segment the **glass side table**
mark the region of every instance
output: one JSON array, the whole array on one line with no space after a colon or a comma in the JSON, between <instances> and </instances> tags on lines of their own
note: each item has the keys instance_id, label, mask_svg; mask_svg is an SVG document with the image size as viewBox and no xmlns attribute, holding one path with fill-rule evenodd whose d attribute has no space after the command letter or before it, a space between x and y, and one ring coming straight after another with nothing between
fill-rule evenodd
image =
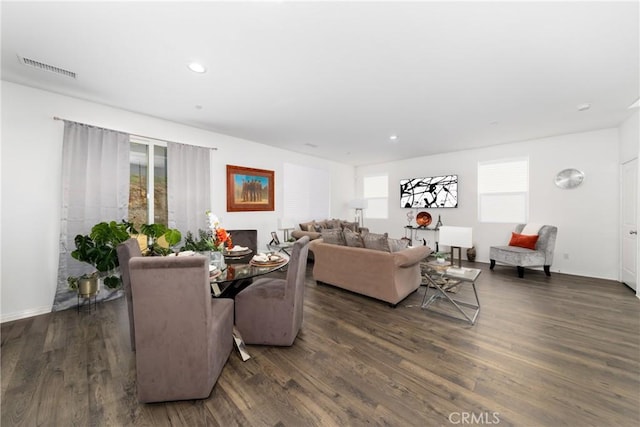
<instances>
[{"instance_id":1,"label":"glass side table","mask_svg":"<svg viewBox=\"0 0 640 427\"><path fill-rule=\"evenodd\" d=\"M267 246L268 250L275 253L284 252L286 255L291 256L290 251L294 244L294 242L287 242L275 243L271 242L267 244Z\"/></svg>"},{"instance_id":2,"label":"glass side table","mask_svg":"<svg viewBox=\"0 0 640 427\"><path fill-rule=\"evenodd\" d=\"M429 263L429 267L435 267L429 270L423 275L427 279L427 284L421 307L423 309L429 308L436 300L441 299L445 300L452 304L465 318L472 326L475 322L480 311L480 304L475 283L481 273L481 269L471 268L454 268L449 265L445 265L434 263ZM475 302L471 302L463 301L451 298L448 294L446 288L450 281L454 281L458 282L456 286L460 286L463 284L471 284L475 298ZM472 309L470 313L467 313L468 309ZM445 315L452 316L446 313L440 313ZM432 288L435 290L430 294Z\"/></svg>"}]
</instances>

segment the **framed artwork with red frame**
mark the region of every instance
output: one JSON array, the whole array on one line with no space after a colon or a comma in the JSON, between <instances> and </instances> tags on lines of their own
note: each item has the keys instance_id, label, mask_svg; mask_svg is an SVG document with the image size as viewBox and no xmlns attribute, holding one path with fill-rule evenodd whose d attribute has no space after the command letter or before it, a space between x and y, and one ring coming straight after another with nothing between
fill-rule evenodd
<instances>
[{"instance_id":1,"label":"framed artwork with red frame","mask_svg":"<svg viewBox=\"0 0 640 427\"><path fill-rule=\"evenodd\" d=\"M265 170L231 165L227 165L227 212L255 211L274 211L274 171Z\"/></svg>"}]
</instances>

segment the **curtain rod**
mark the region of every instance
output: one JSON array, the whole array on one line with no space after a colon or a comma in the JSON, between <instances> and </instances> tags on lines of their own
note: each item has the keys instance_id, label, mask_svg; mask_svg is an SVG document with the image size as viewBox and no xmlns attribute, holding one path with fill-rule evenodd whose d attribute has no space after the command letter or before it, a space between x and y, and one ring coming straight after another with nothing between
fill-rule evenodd
<instances>
[{"instance_id":1,"label":"curtain rod","mask_svg":"<svg viewBox=\"0 0 640 427\"><path fill-rule=\"evenodd\" d=\"M130 133L128 132L112 129L107 128L90 124L83 123L54 116L52 120L71 122L69 123L74 123L82 125L89 126L101 129L125 133L131 136L147 139L151 139L164 142L179 143L175 141L171 141L159 138ZM209 148L213 150L218 150L218 147L204 147Z\"/></svg>"}]
</instances>

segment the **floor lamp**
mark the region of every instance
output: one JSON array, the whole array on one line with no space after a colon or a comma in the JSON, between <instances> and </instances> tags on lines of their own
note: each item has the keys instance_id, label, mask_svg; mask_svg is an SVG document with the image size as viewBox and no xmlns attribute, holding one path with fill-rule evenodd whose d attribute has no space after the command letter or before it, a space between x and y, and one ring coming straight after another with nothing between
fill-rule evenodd
<instances>
[{"instance_id":1,"label":"floor lamp","mask_svg":"<svg viewBox=\"0 0 640 427\"><path fill-rule=\"evenodd\" d=\"M451 247L451 265L454 265L454 249L457 249L458 253L458 268L461 268L461 248L469 248L473 246L472 241L472 227L441 226L439 229L439 245L447 245Z\"/></svg>"},{"instance_id":2,"label":"floor lamp","mask_svg":"<svg viewBox=\"0 0 640 427\"><path fill-rule=\"evenodd\" d=\"M368 208L368 201L365 199L354 199L349 202L349 207L355 209L356 213L356 220L361 228L364 226L363 221L363 210Z\"/></svg>"}]
</instances>

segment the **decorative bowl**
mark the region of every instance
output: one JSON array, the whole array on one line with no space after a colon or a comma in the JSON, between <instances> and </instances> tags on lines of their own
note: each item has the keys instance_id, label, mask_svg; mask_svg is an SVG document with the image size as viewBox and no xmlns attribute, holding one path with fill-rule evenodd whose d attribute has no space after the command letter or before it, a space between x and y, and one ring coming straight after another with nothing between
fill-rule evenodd
<instances>
[{"instance_id":1,"label":"decorative bowl","mask_svg":"<svg viewBox=\"0 0 640 427\"><path fill-rule=\"evenodd\" d=\"M431 215L427 212L421 212L417 214L416 219L416 223L421 227L426 227L431 224L432 220L432 219Z\"/></svg>"}]
</instances>

